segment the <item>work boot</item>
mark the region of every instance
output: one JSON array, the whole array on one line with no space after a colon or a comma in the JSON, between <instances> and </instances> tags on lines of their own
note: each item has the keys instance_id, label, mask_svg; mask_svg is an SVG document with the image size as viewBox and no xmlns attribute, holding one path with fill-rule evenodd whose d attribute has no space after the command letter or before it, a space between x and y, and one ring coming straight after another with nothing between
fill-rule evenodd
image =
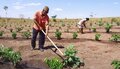
<instances>
[{"instance_id":1,"label":"work boot","mask_svg":"<svg viewBox=\"0 0 120 69\"><path fill-rule=\"evenodd\" d=\"M44 49L40 48L38 49L42 52L44 52Z\"/></svg>"},{"instance_id":2,"label":"work boot","mask_svg":"<svg viewBox=\"0 0 120 69\"><path fill-rule=\"evenodd\" d=\"M31 51L35 50L35 48L31 48Z\"/></svg>"}]
</instances>

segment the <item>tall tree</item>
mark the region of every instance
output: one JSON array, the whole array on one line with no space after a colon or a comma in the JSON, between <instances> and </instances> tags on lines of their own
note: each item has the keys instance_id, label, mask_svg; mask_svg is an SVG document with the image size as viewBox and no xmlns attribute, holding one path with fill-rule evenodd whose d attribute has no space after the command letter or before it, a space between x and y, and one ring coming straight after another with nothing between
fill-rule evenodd
<instances>
[{"instance_id":1,"label":"tall tree","mask_svg":"<svg viewBox=\"0 0 120 69\"><path fill-rule=\"evenodd\" d=\"M6 16L6 24L7 22L7 14L8 6L4 6L4 8Z\"/></svg>"}]
</instances>

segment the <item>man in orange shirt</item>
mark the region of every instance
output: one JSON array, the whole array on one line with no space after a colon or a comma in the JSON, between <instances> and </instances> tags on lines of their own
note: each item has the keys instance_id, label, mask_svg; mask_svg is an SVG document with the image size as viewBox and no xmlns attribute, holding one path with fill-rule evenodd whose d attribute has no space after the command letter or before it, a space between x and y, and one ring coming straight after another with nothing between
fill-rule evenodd
<instances>
[{"instance_id":1,"label":"man in orange shirt","mask_svg":"<svg viewBox=\"0 0 120 69\"><path fill-rule=\"evenodd\" d=\"M49 16L47 15L49 11L49 10L48 6L45 6L42 11L37 11L35 14L34 18L34 22L36 22L33 26L32 39L31 41L32 49L35 49L36 43L36 39L39 32L39 50L44 51L45 35L48 35L49 21ZM43 31L47 33L45 34L40 30L44 30ZM40 26L37 25L38 23L39 25ZM37 24L36 25L36 23L37 23Z\"/></svg>"}]
</instances>

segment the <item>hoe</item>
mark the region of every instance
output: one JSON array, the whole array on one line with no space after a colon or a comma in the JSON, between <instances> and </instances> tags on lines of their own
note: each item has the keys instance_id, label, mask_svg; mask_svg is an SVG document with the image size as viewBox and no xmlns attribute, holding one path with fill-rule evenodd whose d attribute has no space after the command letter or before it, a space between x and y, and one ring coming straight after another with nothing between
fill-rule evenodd
<instances>
[{"instance_id":1,"label":"hoe","mask_svg":"<svg viewBox=\"0 0 120 69\"><path fill-rule=\"evenodd\" d=\"M61 54L62 55L64 55L61 51L55 44L49 37L50 36L47 36L45 32L42 30L41 30L46 36L48 39L53 45ZM34 22L40 29L41 27L35 20Z\"/></svg>"}]
</instances>

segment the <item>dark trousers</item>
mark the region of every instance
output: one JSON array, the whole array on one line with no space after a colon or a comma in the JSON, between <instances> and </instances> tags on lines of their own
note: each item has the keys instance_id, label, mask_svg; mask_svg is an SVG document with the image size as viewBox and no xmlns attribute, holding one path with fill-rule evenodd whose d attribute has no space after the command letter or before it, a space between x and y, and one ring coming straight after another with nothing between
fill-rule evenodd
<instances>
[{"instance_id":1,"label":"dark trousers","mask_svg":"<svg viewBox=\"0 0 120 69\"><path fill-rule=\"evenodd\" d=\"M31 42L32 48L35 48L36 46L36 39L39 32L39 48L42 48L43 50L45 41L45 36L43 32L41 30L37 30L33 28L32 37ZM44 29L44 31L45 31L45 30Z\"/></svg>"}]
</instances>

